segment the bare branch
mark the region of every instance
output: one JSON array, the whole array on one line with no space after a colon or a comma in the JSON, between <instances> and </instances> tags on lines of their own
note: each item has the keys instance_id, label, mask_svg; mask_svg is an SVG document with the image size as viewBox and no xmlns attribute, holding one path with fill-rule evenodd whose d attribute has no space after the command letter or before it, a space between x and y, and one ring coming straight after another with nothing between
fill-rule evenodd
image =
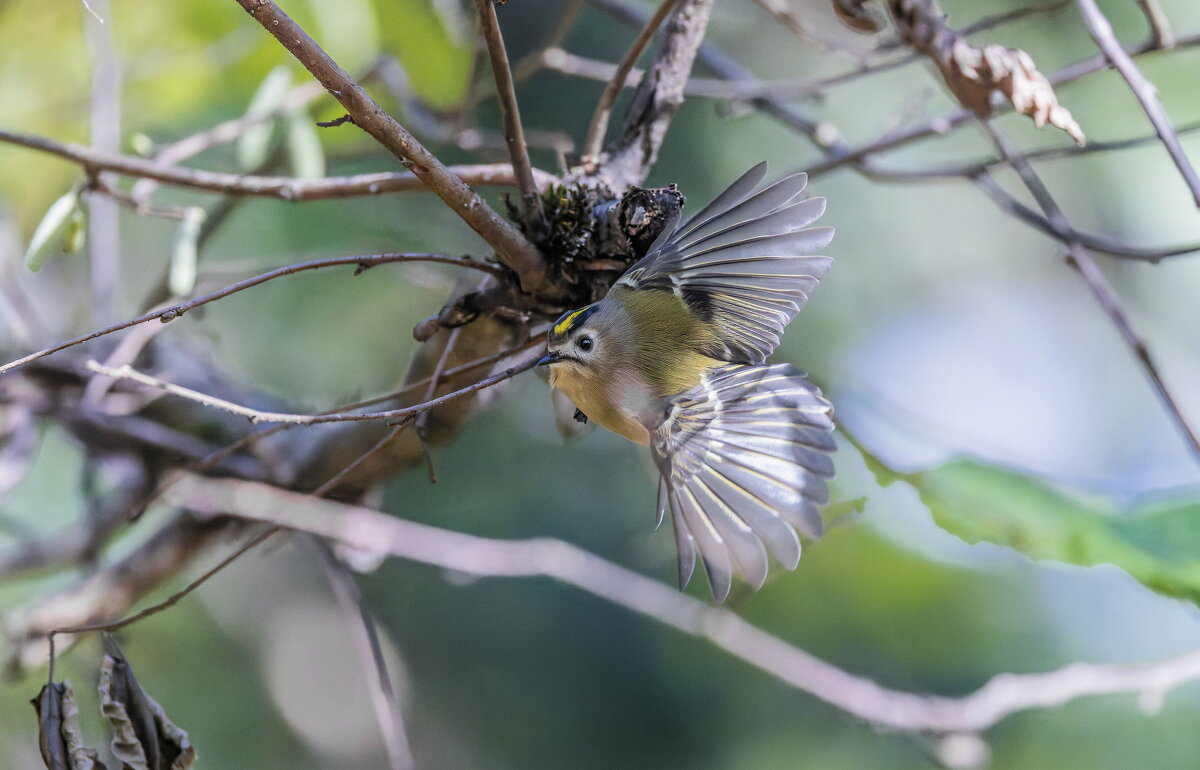
<instances>
[{"instance_id":1,"label":"bare branch","mask_svg":"<svg viewBox=\"0 0 1200 770\"><path fill-rule=\"evenodd\" d=\"M154 161L123 155L97 152L76 144L58 142L42 137L0 130L0 141L56 155L79 165L89 172L104 170L190 189L237 196L271 197L290 202L309 201L421 190L426 188L421 179L413 172L387 172L315 179L250 175L216 172L160 164ZM515 177L509 164L478 164L446 167L446 171L459 179L465 186L515 186ZM553 182L556 177L541 170L534 170L535 182L540 189Z\"/></svg>"},{"instance_id":2,"label":"bare branch","mask_svg":"<svg viewBox=\"0 0 1200 770\"><path fill-rule=\"evenodd\" d=\"M278 278L306 271L351 264L362 270L380 264L406 262L430 262L446 264L478 270L499 277L505 277L495 266L465 257L461 258L442 255L409 253L403 254L390 253L385 254L324 258L282 267L261 274L187 301L158 309L129 320L73 338L30 354L0 366L0 375L61 350L140 324L156 320L166 323L177 318L191 310Z\"/></svg>"},{"instance_id":3,"label":"bare branch","mask_svg":"<svg viewBox=\"0 0 1200 770\"><path fill-rule=\"evenodd\" d=\"M521 197L523 214L526 221L531 221L540 214L540 198L534 180L508 59L493 0L476 0L476 6L484 39L487 45L498 96L507 147Z\"/></svg>"},{"instance_id":4,"label":"bare branch","mask_svg":"<svg viewBox=\"0 0 1200 770\"><path fill-rule=\"evenodd\" d=\"M533 357L523 363L483 379L473 384L431 400L408 407L377 412L351 413L298 414L261 411L150 376L126 366L116 369L109 368L95 361L89 361L87 365L90 370L118 379L129 380L210 407L245 417L255 424L268 423L286 423L298 425L311 425L341 422L357 422L406 421L413 416L492 386L531 369L536 365L539 357Z\"/></svg>"},{"instance_id":5,"label":"bare branch","mask_svg":"<svg viewBox=\"0 0 1200 770\"><path fill-rule=\"evenodd\" d=\"M1093 0L1078 0L1080 11L1094 40L1125 80L1143 108L1191 192L1196 205L1200 208L1200 178L1187 157L1157 95L1157 89L1140 71L1116 38L1111 25ZM1161 35L1155 35L1161 45Z\"/></svg>"},{"instance_id":6,"label":"bare branch","mask_svg":"<svg viewBox=\"0 0 1200 770\"><path fill-rule=\"evenodd\" d=\"M76 634L100 631L110 632L126 627L171 607L201 586L246 552L256 547L282 528L278 526L270 526L179 591L174 593L163 601L150 606L132 615L113 621L106 621L76 626L56 627L47 633L51 637L61 634Z\"/></svg>"},{"instance_id":7,"label":"bare branch","mask_svg":"<svg viewBox=\"0 0 1200 770\"><path fill-rule=\"evenodd\" d=\"M1011 164L1045 213L1050 224L1065 241L1071 256L1071 263L1078 271L1136 359L1151 382L1168 414L1176 424L1196 459L1200 462L1200 437L1183 414L1175 398L1166 385L1144 341L1134 328L1121 307L1114 290L1086 248L1075 238L1071 236L1071 227L1057 204L1032 167L1006 136L986 121L981 121L999 151Z\"/></svg>"},{"instance_id":8,"label":"bare branch","mask_svg":"<svg viewBox=\"0 0 1200 770\"><path fill-rule=\"evenodd\" d=\"M868 679L848 673L760 629L725 608L708 605L665 584L616 565L562 541L546 539L515 541L478 537L410 521L364 508L288 492L263 484L190 475L171 488L169 502L214 515L228 514L307 532L353 547L387 554L472 575L499 577L548 576L709 642L785 682L859 718L884 728L945 734L982 732L1015 712L1058 705L1090 695L1130 692L1157 698L1179 685L1200 678L1200 651L1151 663L1108 665L1077 663L1040 674L998 674L977 690L961 698L922 695L885 688Z\"/></svg>"},{"instance_id":9,"label":"bare branch","mask_svg":"<svg viewBox=\"0 0 1200 770\"><path fill-rule=\"evenodd\" d=\"M347 616L358 658L363 668L363 674L368 686L374 711L388 756L390 769L397 770L414 767L414 761L404 727L402 712L387 666L375 621L351 572L337 557L326 541L310 536L305 539L317 554L336 599Z\"/></svg>"},{"instance_id":10,"label":"bare branch","mask_svg":"<svg viewBox=\"0 0 1200 770\"><path fill-rule=\"evenodd\" d=\"M660 47L654 61L638 89L628 110L622 133L604 156L601 164L614 189L623 190L643 181L654 161L672 119L684 99L683 90L690 74L691 68L706 31L714 0L680 0L670 18Z\"/></svg>"},{"instance_id":11,"label":"bare branch","mask_svg":"<svg viewBox=\"0 0 1200 770\"><path fill-rule=\"evenodd\" d=\"M592 117L583 146L583 154L585 161L589 158L596 158L601 151L612 109L620 92L627 82L630 72L677 0L661 0L657 9L644 26L615 69L603 91Z\"/></svg>"},{"instance_id":12,"label":"bare branch","mask_svg":"<svg viewBox=\"0 0 1200 770\"><path fill-rule=\"evenodd\" d=\"M1157 0L1137 0L1137 4L1141 7L1151 28L1152 38L1156 47L1162 49L1169 49L1175 46L1174 37L1169 20Z\"/></svg>"},{"instance_id":13,"label":"bare branch","mask_svg":"<svg viewBox=\"0 0 1200 770\"><path fill-rule=\"evenodd\" d=\"M414 174L496 250L498 258L518 275L522 288L532 294L547 288L547 277L542 257L517 229L498 214L481 198L448 169L402 126L384 110L285 13L272 0L236 0L239 4L284 46L342 105L355 123L401 160L407 162Z\"/></svg>"},{"instance_id":14,"label":"bare branch","mask_svg":"<svg viewBox=\"0 0 1200 770\"><path fill-rule=\"evenodd\" d=\"M146 543L117 563L91 574L83 583L67 592L44 601L20 616L6 618L6 625L19 645L14 645L12 665L23 667L45 664L47 650L46 637L52 632L60 633L63 627L84 627L99 621L120 617L138 598L178 573L182 566L224 537L245 531L246 525L240 522L231 526L229 520L200 520L182 513L153 535Z\"/></svg>"},{"instance_id":15,"label":"bare branch","mask_svg":"<svg viewBox=\"0 0 1200 770\"><path fill-rule=\"evenodd\" d=\"M1075 240L1088 249L1118 258L1156 264L1164 259L1200 253L1200 243L1196 242L1161 248L1141 248L1124 244L1112 239L1070 228L1064 231L1055 227L1046 216L1040 214L1022 203L1002 188L986 170L972 176L972 181L1006 213L1015 217L1065 245ZM875 168L872 162L867 168ZM875 176L873 171L867 175Z\"/></svg>"}]
</instances>

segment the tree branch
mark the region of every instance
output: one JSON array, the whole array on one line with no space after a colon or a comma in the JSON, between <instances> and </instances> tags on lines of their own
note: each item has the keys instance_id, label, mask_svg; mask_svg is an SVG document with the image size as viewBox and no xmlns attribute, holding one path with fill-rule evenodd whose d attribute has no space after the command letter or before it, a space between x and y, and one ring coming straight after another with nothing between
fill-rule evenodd
<instances>
[{"instance_id":1,"label":"tree branch","mask_svg":"<svg viewBox=\"0 0 1200 770\"><path fill-rule=\"evenodd\" d=\"M684 99L683 89L689 77L696 54L704 38L714 0L680 0L670 18L659 51L637 91L627 112L623 131L600 162L614 190L624 190L643 181L653 164L671 121Z\"/></svg>"},{"instance_id":2,"label":"tree branch","mask_svg":"<svg viewBox=\"0 0 1200 770\"><path fill-rule=\"evenodd\" d=\"M476 0L476 6L484 39L488 50L499 102L507 147L521 197L523 215L526 222L532 222L540 213L540 198L534 182L530 161L503 36L500 29L493 0Z\"/></svg>"},{"instance_id":3,"label":"tree branch","mask_svg":"<svg viewBox=\"0 0 1200 770\"><path fill-rule=\"evenodd\" d=\"M1200 178L1187 157L1157 95L1157 89L1140 71L1130 56L1116 38L1111 25L1093 0L1078 0L1080 11L1096 44L1125 80L1130 89L1138 100L1191 192L1195 204L1200 208ZM1163 45L1163 34L1156 32L1154 42Z\"/></svg>"},{"instance_id":4,"label":"tree branch","mask_svg":"<svg viewBox=\"0 0 1200 770\"><path fill-rule=\"evenodd\" d=\"M161 164L155 161L130 156L98 152L77 144L57 142L43 137L0 130L0 141L55 155L75 163L90 173L97 171L111 171L127 176L153 180L179 187L237 196L271 197L290 202L308 201L412 191L426 189L423 181L413 172L386 172L314 179L248 175L208 171ZM516 180L509 164L469 164L447 167L446 171L458 178L464 185L483 186L515 186ZM534 169L534 178L539 190L556 180L554 175Z\"/></svg>"},{"instance_id":5,"label":"tree branch","mask_svg":"<svg viewBox=\"0 0 1200 770\"><path fill-rule=\"evenodd\" d=\"M116 379L132 381L210 407L245 417L255 424L270 423L284 423L298 425L312 425L341 422L388 422L393 423L427 411L459 398L478 392L531 369L536 365L540 356L535 356L522 363L447 394L412 406L376 412L356 413L345 412L314 414L296 414L258 410L153 377L126 366L114 369L90 360L87 365L90 370Z\"/></svg>"},{"instance_id":6,"label":"tree branch","mask_svg":"<svg viewBox=\"0 0 1200 770\"><path fill-rule=\"evenodd\" d=\"M0 375L67 348L140 324L156 320L166 323L177 318L191 310L278 278L310 270L342 265L355 265L360 270L381 264L403 262L429 262L447 264L478 270L498 276L497 268L489 264L470 259L431 254L398 254L392 253L318 259L286 266L269 271L184 302L158 309L129 320L73 338L30 354L0 366Z\"/></svg>"},{"instance_id":7,"label":"tree branch","mask_svg":"<svg viewBox=\"0 0 1200 770\"><path fill-rule=\"evenodd\" d=\"M523 290L534 294L548 287L544 261L539 253L519 231L499 215L447 168L398 122L387 113L285 13L272 0L236 0L239 4L284 46L338 101L358 126L368 133L400 160L407 162L412 172L496 250L498 259L517 273Z\"/></svg>"},{"instance_id":8,"label":"tree branch","mask_svg":"<svg viewBox=\"0 0 1200 770\"><path fill-rule=\"evenodd\" d=\"M669 586L616 565L562 541L545 538L521 541L499 540L450 531L358 507L280 490L265 484L188 475L168 492L169 502L206 514L231 515L306 532L355 548L390 555L473 575L497 577L548 576L712 643L777 678L855 716L883 728L939 734L979 733L1022 710L1056 706L1089 695L1130 692L1156 698L1182 683L1200 678L1200 651L1151 663L1112 665L1077 663L1040 674L998 674L977 690L961 698L922 695L889 689L836 667L760 629L725 608L708 605Z\"/></svg>"},{"instance_id":9,"label":"tree branch","mask_svg":"<svg viewBox=\"0 0 1200 770\"><path fill-rule=\"evenodd\" d=\"M650 42L670 10L675 4L676 0L661 0L657 9L644 26L611 75L602 93L591 120L583 146L583 159L597 158L602 148L612 108L621 90L626 84L629 75L641 54Z\"/></svg>"},{"instance_id":10,"label":"tree branch","mask_svg":"<svg viewBox=\"0 0 1200 770\"><path fill-rule=\"evenodd\" d=\"M1196 460L1200 462L1200 437L1183 414L1175 398L1166 385L1144 341L1132 325L1121 306L1111 285L1085 247L1071 235L1071 227L1060 208L1033 168L1006 136L985 120L980 121L1000 152L1010 163L1046 215L1047 220L1067 245L1071 258L1071 263L1083 278L1150 381L1169 416L1176 425Z\"/></svg>"}]
</instances>

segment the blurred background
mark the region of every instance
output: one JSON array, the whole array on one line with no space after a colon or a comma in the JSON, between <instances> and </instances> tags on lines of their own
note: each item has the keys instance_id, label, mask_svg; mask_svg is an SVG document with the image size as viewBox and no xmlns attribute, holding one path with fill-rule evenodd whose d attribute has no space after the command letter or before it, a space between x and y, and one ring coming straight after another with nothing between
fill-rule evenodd
<instances>
[{"instance_id":1,"label":"blurred background","mask_svg":"<svg viewBox=\"0 0 1200 770\"><path fill-rule=\"evenodd\" d=\"M966 180L885 184L843 168L813 178L809 189L828 198L835 265L774 356L805 368L835 403L840 425L891 469L921 475L965 456L979 472L936 522L910 483L881 486L854 446L842 440L828 535L806 549L796 572L774 571L762 591L731 596L730 606L753 623L837 665L895 688L952 695L971 692L998 671L1035 672L1077 661L1118 662L1161 658L1200 647L1200 468L1127 349L1054 242L1007 216ZM573 589L542 579L474 579L392 559L359 581L384 633L415 756L422 767L935 768L933 740L878 731L712 647ZM307 549L280 538L231 567L190 598L119 637L142 685L190 735L206 768L383 767L384 754L346 620ZM94 52L113 46L121 108L114 149L134 155L244 114L270 75L300 84L309 76L232 1L145 4L123 1L80 3L0 2L0 128L88 144ZM382 510L453 530L500 538L557 537L666 582L675 576L672 535L653 530L655 475L645 451L601 430L566 444L556 432L547 385L526 374L436 457L437 484L420 467L391 480L382 491ZM416 351L411 326L439 309L455 275L433 265L299 275L229 298L166 328L161 335L201 365L302 412L391 390ZM351 73L364 72L384 54L392 63L368 88L447 163L504 160L494 99L468 105L490 89L490 72L476 58L471 8L454 0L294 0L282 5ZM26 245L49 206L81 178L75 165L0 142L0 276L33 306L0 316L0 351L14 359L12 324L23 318L58 339L144 311L175 251L178 222L117 212L120 276L107 303L87 303L88 253L56 254L35 274L21 263ZM254 198L234 205L199 249L199 287L215 287L271 267L324 256L403 250L486 256L486 247L430 193L294 204ZM1174 689L1156 709L1123 694L1014 715L987 733L994 768L1188 768L1200 758L1200 685ZM1161 144L1040 162L1038 169L1076 227L1147 247L1198 240L1200 216ZM804 137L742 103L690 98L677 115L648 184L678 184L693 212L749 166L767 159L773 175L808 167L821 157ZM1187 416L1200 423L1200 261L1186 255L1154 265L1099 258ZM955 109L932 65L920 59L793 102L853 146ZM85 506L81 449L60 428L41 429L35 464L0 502L0 545L70 526ZM764 80L807 80L854 70L856 58L802 42L750 0L721 0L708 39ZM517 88L535 165L558 174L558 153L580 143L603 83L538 67ZM1057 89L1093 143L1148 135L1149 123L1116 73L1105 70ZM1074 4L982 32L974 40L1025 48L1045 73L1096 54ZM1142 571L1068 564L1122 559L1081 553L1058 524L1113 520L1165 504L1185 512L1178 530L1134 533ZM0 683L0 767L38 767L36 723L27 703L45 678L43 669ZM1200 121L1200 46L1138 58L1177 127ZM498 9L512 61L543 49L570 2L516 0ZM993 155L985 133L970 124L886 155L896 169L920 169ZM560 48L587 59L616 62L636 33L587 2ZM395 160L350 125L317 134L327 174L398 170ZM93 744L103 737L91 700L100 645L89 639L64 656L57 672L75 683ZM0 583L0 608L13 609L78 578L70 571L25 573ZM841 28L828 2L788 3L824 37L865 52L879 41ZM1066 135L1010 114L997 123L1025 148L1069 147ZM1146 38L1145 19L1134 2L1101 3L1125 43ZM954 27L1031 3L943 0ZM1179 36L1200 33L1200 8L1191 0L1161 2ZM200 154L196 167L239 171L237 145ZM108 557L126 552L167 513L156 510L113 545ZM163 189L155 202L216 207L218 197ZM992 534L969 533L976 503L1001 510ZM296 144L275 173L320 173ZM328 97L314 100L306 117L327 121L343 113ZM1054 498L1043 512L1018 493L1028 483ZM1003 517L1016 506L1046 530ZM1200 161L1200 139L1187 134L1183 146ZM1024 201L1009 171L997 178Z\"/></svg>"}]
</instances>

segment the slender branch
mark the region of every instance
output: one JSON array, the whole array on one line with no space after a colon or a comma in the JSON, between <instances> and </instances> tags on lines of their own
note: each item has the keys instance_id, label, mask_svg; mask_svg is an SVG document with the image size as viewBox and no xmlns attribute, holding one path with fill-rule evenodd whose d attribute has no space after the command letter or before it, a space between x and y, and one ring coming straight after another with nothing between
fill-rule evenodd
<instances>
[{"instance_id":1,"label":"slender branch","mask_svg":"<svg viewBox=\"0 0 1200 770\"><path fill-rule=\"evenodd\" d=\"M676 0L661 0L659 6L641 30L638 36L620 61L604 89L592 117L583 146L583 158L595 158L601 151L613 105L616 100L637 60L648 45L672 8L676 5Z\"/></svg>"},{"instance_id":2,"label":"slender branch","mask_svg":"<svg viewBox=\"0 0 1200 770\"><path fill-rule=\"evenodd\" d=\"M368 133L400 160L407 162L412 172L496 250L498 259L517 273L522 289L535 294L547 288L548 279L542 257L528 240L447 168L414 137L382 108L335 62L320 48L312 38L271 0L236 0L239 4L284 46L338 101L359 127Z\"/></svg>"},{"instance_id":3,"label":"slender branch","mask_svg":"<svg viewBox=\"0 0 1200 770\"><path fill-rule=\"evenodd\" d=\"M483 538L410 521L361 507L306 496L258 483L189 475L171 489L169 501L205 513L235 516L299 530L355 547L474 575L496 577L548 576L713 644L786 683L882 728L945 734L982 732L1014 713L1034 708L1053 707L1085 696L1129 692L1157 698L1182 683L1200 679L1200 651L1149 663L1108 665L1076 663L1040 674L998 674L977 690L963 697L932 696L893 690L839 668L757 627L725 608L711 606L679 592L665 584L616 565L562 541L544 538L520 541Z\"/></svg>"},{"instance_id":4,"label":"slender branch","mask_svg":"<svg viewBox=\"0 0 1200 770\"><path fill-rule=\"evenodd\" d=\"M1200 208L1200 178L1187 157L1157 95L1157 89L1141 72L1117 39L1110 23L1097 6L1094 0L1078 0L1080 11L1096 44L1125 80L1143 108L1191 192L1194 202ZM1161 38L1156 40L1161 45Z\"/></svg>"},{"instance_id":5,"label":"slender branch","mask_svg":"<svg viewBox=\"0 0 1200 770\"><path fill-rule=\"evenodd\" d=\"M392 770L403 770L414 766L414 761L404 727L402 712L386 663L376 623L354 578L347 566L336 556L326 541L311 536L306 539L316 552L335 597L347 616L358 658L362 666L377 721Z\"/></svg>"},{"instance_id":6,"label":"slender branch","mask_svg":"<svg viewBox=\"0 0 1200 770\"><path fill-rule=\"evenodd\" d=\"M536 365L538 357L534 357L522 363L448 394L411 406L378 412L352 413L299 414L261 411L150 376L126 366L115 369L107 367L95 361L89 361L87 366L92 371L119 379L132 381L210 407L245 417L253 423L286 423L298 425L311 425L340 422L369 422L390 421L397 424L425 411L492 386L531 369Z\"/></svg>"},{"instance_id":7,"label":"slender branch","mask_svg":"<svg viewBox=\"0 0 1200 770\"><path fill-rule=\"evenodd\" d=\"M807 97L819 94L863 76L891 70L915 60L914 56L898 58L841 74L817 79L800 79L769 81L728 79L694 76L690 77L683 88L685 96L723 100L746 101L769 97L782 99ZM614 82L619 67L608 62L576 55L555 46L540 52L539 62L542 67L564 74L609 83ZM622 83L622 88L635 88L644 75L644 70L632 66Z\"/></svg>"},{"instance_id":8,"label":"slender branch","mask_svg":"<svg viewBox=\"0 0 1200 770\"><path fill-rule=\"evenodd\" d=\"M971 181L999 206L1001 211L1017 218L1064 245L1075 240L1088 249L1118 258L1156 264L1166 259L1200 252L1200 243L1195 242L1160 248L1141 248L1127 245L1112 239L1070 228L1065 230L1055 227L1047 217L1028 207L1002 188L990 173L984 171L972 177Z\"/></svg>"},{"instance_id":9,"label":"slender branch","mask_svg":"<svg viewBox=\"0 0 1200 770\"><path fill-rule=\"evenodd\" d=\"M1183 414L1175 398L1166 385L1144 341L1134 328L1121 307L1114 290L1086 248L1075 238L1071 236L1071 228L1063 213L1036 172L1006 136L985 120L980 121L1000 152L1011 164L1042 209L1051 225L1065 241L1071 256L1071 263L1078 271L1136 359L1151 382L1161 402L1183 436L1195 458L1200 462L1200 437Z\"/></svg>"},{"instance_id":10,"label":"slender branch","mask_svg":"<svg viewBox=\"0 0 1200 770\"><path fill-rule=\"evenodd\" d=\"M506 144L522 200L523 215L526 221L532 221L540 215L540 197L534 182L530 161L503 36L500 29L493 0L476 0L476 6L484 39L488 50L500 106Z\"/></svg>"},{"instance_id":11,"label":"slender branch","mask_svg":"<svg viewBox=\"0 0 1200 770\"><path fill-rule=\"evenodd\" d=\"M173 606L202 585L246 552L251 550L282 529L277 525L268 527L182 589L174 593L165 600L145 608L138 612L118 620L81 625L55 628L48 633L49 638L62 634L76 634L100 631L112 632L133 624Z\"/></svg>"},{"instance_id":12,"label":"slender branch","mask_svg":"<svg viewBox=\"0 0 1200 770\"><path fill-rule=\"evenodd\" d=\"M275 120L282 114L305 105L325 92L317 82L303 82L292 88L275 110L259 114L247 114L185 137L157 149L152 158L153 162L165 166L174 166L207 150L235 140L254 127ZM142 179L131 190L132 199L140 203L146 203L153 194L157 186L156 180Z\"/></svg>"},{"instance_id":13,"label":"slender branch","mask_svg":"<svg viewBox=\"0 0 1200 770\"><path fill-rule=\"evenodd\" d=\"M461 258L434 254L400 253L389 253L318 259L281 267L238 282L193 299L155 310L132 319L61 342L0 366L0 375L61 350L140 324L156 320L166 323L179 317L191 310L278 278L306 271L341 265L353 265L361 270L381 264L407 262L429 262L446 264L478 270L503 279L504 273L492 265L465 257Z\"/></svg>"},{"instance_id":14,"label":"slender branch","mask_svg":"<svg viewBox=\"0 0 1200 770\"><path fill-rule=\"evenodd\" d=\"M43 137L0 130L0 142L6 143L52 154L73 162L90 172L111 171L127 176L153 180L179 187L237 196L271 197L290 202L298 202L412 191L426 189L422 180L413 172L387 172L315 179L223 173L160 164L154 161L125 155L98 152L77 144L57 142ZM517 183L509 164L475 164L446 167L446 171L466 185L481 186L513 186ZM534 169L535 182L540 189L555 181L553 175Z\"/></svg>"},{"instance_id":15,"label":"slender branch","mask_svg":"<svg viewBox=\"0 0 1200 770\"><path fill-rule=\"evenodd\" d=\"M623 190L642 182L652 166L671 122L684 99L683 90L706 32L714 0L679 0L669 20L659 48L627 111L624 126L620 136L613 142L602 163L603 171L614 189Z\"/></svg>"},{"instance_id":16,"label":"slender branch","mask_svg":"<svg viewBox=\"0 0 1200 770\"><path fill-rule=\"evenodd\" d=\"M211 469L230 456L242 451L271 436L293 427L292 423L280 423L248 435L211 453L187 467L191 470L197 472ZM313 494L325 495L338 488L351 472L393 443L407 423L402 423L352 462L344 467L315 490ZM442 377L447 379L484 366L490 366L545 342L543 333L518 346L467 362L443 372ZM400 390L361 401L343 404L325 413L332 414L375 405L395 400L433 382L433 377L429 376L407 384ZM150 495L149 501L159 498L172 481L168 480Z\"/></svg>"},{"instance_id":17,"label":"slender branch","mask_svg":"<svg viewBox=\"0 0 1200 770\"><path fill-rule=\"evenodd\" d=\"M1136 0L1146 17L1150 27L1155 46L1162 49L1170 49L1176 44L1169 20L1157 0Z\"/></svg>"}]
</instances>

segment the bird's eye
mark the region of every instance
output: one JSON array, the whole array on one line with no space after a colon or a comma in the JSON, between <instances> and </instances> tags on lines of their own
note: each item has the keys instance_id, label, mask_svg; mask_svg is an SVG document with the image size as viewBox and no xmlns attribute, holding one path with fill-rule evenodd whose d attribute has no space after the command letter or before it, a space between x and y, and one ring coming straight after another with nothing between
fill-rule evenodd
<instances>
[{"instance_id":1,"label":"bird's eye","mask_svg":"<svg viewBox=\"0 0 1200 770\"><path fill-rule=\"evenodd\" d=\"M579 349L585 352L589 351L593 348L594 342L590 336L582 336L577 340L576 344Z\"/></svg>"}]
</instances>

